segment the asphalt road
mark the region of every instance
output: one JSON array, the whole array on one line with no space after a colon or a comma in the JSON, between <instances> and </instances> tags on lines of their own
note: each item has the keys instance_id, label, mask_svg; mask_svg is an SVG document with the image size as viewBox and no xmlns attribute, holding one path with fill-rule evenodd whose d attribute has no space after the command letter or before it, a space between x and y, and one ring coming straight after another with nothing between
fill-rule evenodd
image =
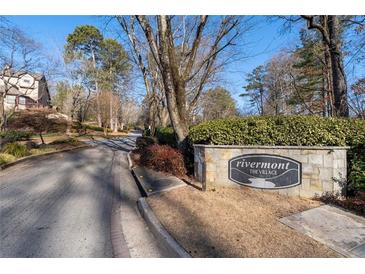
<instances>
[{"instance_id":1,"label":"asphalt road","mask_svg":"<svg viewBox=\"0 0 365 274\"><path fill-rule=\"evenodd\" d=\"M21 163L0 172L0 257L160 257L164 257L164 251L159 249L156 241L137 212L136 207L136 201L140 195L133 179L128 169L127 152L134 146L133 137L123 139L106 141L93 143L94 147L71 152L55 154L41 159L35 159Z\"/></svg>"}]
</instances>

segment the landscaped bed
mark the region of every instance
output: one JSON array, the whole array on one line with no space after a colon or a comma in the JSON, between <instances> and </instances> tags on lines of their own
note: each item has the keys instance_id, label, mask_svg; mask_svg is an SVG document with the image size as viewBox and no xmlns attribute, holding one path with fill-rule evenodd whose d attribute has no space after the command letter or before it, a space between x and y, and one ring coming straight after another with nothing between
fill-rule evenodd
<instances>
[{"instance_id":1,"label":"landscaped bed","mask_svg":"<svg viewBox=\"0 0 365 274\"><path fill-rule=\"evenodd\" d=\"M277 194L273 194L244 188L222 188L203 192L191 187L183 187L146 198L149 204L160 221L175 239L194 257L339 257L337 253L309 237L299 233L279 222L279 218L319 206L320 202L307 199L285 197Z\"/></svg>"},{"instance_id":2,"label":"landscaped bed","mask_svg":"<svg viewBox=\"0 0 365 274\"><path fill-rule=\"evenodd\" d=\"M66 139L62 139L56 140L48 144L38 145L32 142L17 142L6 144L0 151L0 166L10 163L22 158L35 155L39 155L52 152L61 151L80 147L85 146L85 144L75 139L70 138Z\"/></svg>"}]
</instances>

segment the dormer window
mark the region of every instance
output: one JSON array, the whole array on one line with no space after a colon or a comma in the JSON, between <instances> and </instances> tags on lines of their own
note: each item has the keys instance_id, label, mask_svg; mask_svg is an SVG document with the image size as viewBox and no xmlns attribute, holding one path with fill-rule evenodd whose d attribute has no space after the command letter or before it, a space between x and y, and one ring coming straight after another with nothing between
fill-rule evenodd
<instances>
[{"instance_id":1,"label":"dormer window","mask_svg":"<svg viewBox=\"0 0 365 274\"><path fill-rule=\"evenodd\" d=\"M29 85L30 81L29 79L23 79L24 84L25 83L28 83Z\"/></svg>"}]
</instances>

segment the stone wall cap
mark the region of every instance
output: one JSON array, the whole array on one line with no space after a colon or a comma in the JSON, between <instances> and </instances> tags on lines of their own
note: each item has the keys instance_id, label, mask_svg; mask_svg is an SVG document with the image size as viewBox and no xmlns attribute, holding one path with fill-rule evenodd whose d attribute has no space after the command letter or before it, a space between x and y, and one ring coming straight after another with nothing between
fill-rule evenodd
<instances>
[{"instance_id":1,"label":"stone wall cap","mask_svg":"<svg viewBox=\"0 0 365 274\"><path fill-rule=\"evenodd\" d=\"M222 149L241 149L239 148L246 149L290 149L309 150L347 150L351 148L348 146L275 146L255 145L212 145L196 144L192 145L195 147L209 148Z\"/></svg>"}]
</instances>

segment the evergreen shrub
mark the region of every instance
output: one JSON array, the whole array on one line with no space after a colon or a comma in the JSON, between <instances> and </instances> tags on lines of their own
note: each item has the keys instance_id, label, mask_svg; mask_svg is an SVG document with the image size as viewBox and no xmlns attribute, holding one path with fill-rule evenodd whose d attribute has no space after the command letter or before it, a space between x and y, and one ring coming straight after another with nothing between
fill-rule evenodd
<instances>
[{"instance_id":1,"label":"evergreen shrub","mask_svg":"<svg viewBox=\"0 0 365 274\"><path fill-rule=\"evenodd\" d=\"M162 145L168 145L172 147L177 147L176 142L175 133L172 127L161 127L156 129L156 136L158 140L158 143Z\"/></svg>"},{"instance_id":2,"label":"evergreen shrub","mask_svg":"<svg viewBox=\"0 0 365 274\"><path fill-rule=\"evenodd\" d=\"M350 191L365 191L365 121L360 119L328 118L313 116L257 116L259 117L236 118L221 119L208 121L190 128L188 139L190 144L234 145L261 145L306 146L350 146L351 148L348 152L348 187Z\"/></svg>"}]
</instances>

